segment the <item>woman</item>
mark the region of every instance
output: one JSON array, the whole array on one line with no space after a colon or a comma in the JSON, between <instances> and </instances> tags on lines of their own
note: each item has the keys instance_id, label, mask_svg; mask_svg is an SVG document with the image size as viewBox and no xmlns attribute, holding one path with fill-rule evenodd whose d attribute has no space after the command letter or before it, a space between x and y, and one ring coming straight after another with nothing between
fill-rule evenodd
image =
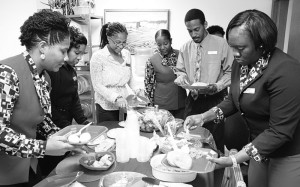
<instances>
[{"instance_id":1,"label":"woman","mask_svg":"<svg viewBox=\"0 0 300 187\"><path fill-rule=\"evenodd\" d=\"M95 91L96 114L98 123L105 121L119 121L119 110L126 110L127 104L126 98L128 95L125 84L128 84L131 78L131 59L130 52L124 48L126 44L128 33L126 27L118 22L108 23L103 26L100 33L101 37L100 47L101 49L93 53L90 63L90 69L92 84Z\"/></svg>"},{"instance_id":2,"label":"woman","mask_svg":"<svg viewBox=\"0 0 300 187\"><path fill-rule=\"evenodd\" d=\"M70 45L68 51L67 50L68 57L58 72L47 71L50 77L51 81L51 91L50 96L51 100L52 120L58 127L63 128L67 126L72 124L73 119L79 124L88 124L89 122L85 116L82 108L78 94L78 89L77 74L74 67L79 61L85 53L85 51L87 44L87 39L78 29L74 27L70 27ZM65 156L57 157L50 156L46 156L39 160L39 164L41 171L44 176L47 176Z\"/></svg>"},{"instance_id":3,"label":"woman","mask_svg":"<svg viewBox=\"0 0 300 187\"><path fill-rule=\"evenodd\" d=\"M226 37L234 52L235 62L232 69L232 82L228 99L205 113L188 117L185 122L186 127L196 124L201 125L205 122L212 120L221 120L225 117L240 111L242 116L245 120L250 132L250 143L246 145L236 154L230 157L212 158L208 160L217 163L217 167L225 167L235 165L251 159L248 172L248 183L249 187L294 187L299 185L300 181L300 115L300 89L299 85L300 75L300 66L299 62L275 47L277 39L277 29L275 23L264 13L257 10L246 10L236 15L230 22L227 28Z\"/></svg>"},{"instance_id":4,"label":"woman","mask_svg":"<svg viewBox=\"0 0 300 187\"><path fill-rule=\"evenodd\" d=\"M165 29L161 29L155 33L155 39L158 49L152 57L150 57L146 64L145 79L145 95L149 98L151 106L158 105L159 108L169 110L174 117L183 119L185 103L185 100L187 95L185 90L181 87L177 86L173 81L177 78L173 70L176 66L179 51L172 48L172 39L169 31Z\"/></svg>"},{"instance_id":5,"label":"woman","mask_svg":"<svg viewBox=\"0 0 300 187\"><path fill-rule=\"evenodd\" d=\"M49 138L45 141L36 139L36 132L42 136L49 137L60 129L54 125L51 119L51 107L48 87L48 83L45 80L46 72L43 70L54 71L58 71L63 64L65 59L68 59L67 53L70 43L68 25L68 20L60 13L43 10L34 14L27 19L21 27L21 36L19 37L21 44L26 47L26 51L16 56L0 61L0 92L0 96L2 103L0 109L0 186L33 186L39 178L36 172L37 158L41 158L45 155L62 155L66 152L76 148L68 143L65 137L59 136Z\"/></svg>"},{"instance_id":6,"label":"woman","mask_svg":"<svg viewBox=\"0 0 300 187\"><path fill-rule=\"evenodd\" d=\"M84 113L81 107L80 100L78 94L78 89L77 74L74 67L82 58L85 53L85 51L87 44L87 39L78 29L74 27L70 27L70 46L68 50L68 60L64 62L64 64L58 72L48 72L51 79L51 85L52 89L50 95L51 99L52 113L52 120L58 127L63 128L71 124L73 119L79 124L85 124L89 123L84 115Z\"/></svg>"}]
</instances>

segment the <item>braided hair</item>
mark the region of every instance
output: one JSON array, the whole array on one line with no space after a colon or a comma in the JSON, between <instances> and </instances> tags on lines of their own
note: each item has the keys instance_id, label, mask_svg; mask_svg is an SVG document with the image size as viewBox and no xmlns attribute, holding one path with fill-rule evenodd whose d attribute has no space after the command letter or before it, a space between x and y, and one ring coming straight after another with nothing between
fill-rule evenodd
<instances>
[{"instance_id":1,"label":"braided hair","mask_svg":"<svg viewBox=\"0 0 300 187\"><path fill-rule=\"evenodd\" d=\"M47 44L52 45L59 43L69 36L69 20L64 16L60 13L54 11L48 10L43 10L36 13L29 17L20 28L21 34L19 38L22 46L25 46L27 50L30 50L40 42L44 40Z\"/></svg>"},{"instance_id":2,"label":"braided hair","mask_svg":"<svg viewBox=\"0 0 300 187\"><path fill-rule=\"evenodd\" d=\"M80 32L79 29L72 26L71 25L69 29L70 33L70 45L68 51L68 52L73 48L78 48L80 44L87 45L87 38L83 35L84 34Z\"/></svg>"},{"instance_id":3,"label":"braided hair","mask_svg":"<svg viewBox=\"0 0 300 187\"><path fill-rule=\"evenodd\" d=\"M111 22L113 23L108 23L102 26L100 33L101 40L100 43L100 47L101 49L104 48L107 43L108 45L108 41L107 37L110 37L114 35L114 34L121 33L125 33L127 36L128 34L126 27L122 24L118 22Z\"/></svg>"}]
</instances>

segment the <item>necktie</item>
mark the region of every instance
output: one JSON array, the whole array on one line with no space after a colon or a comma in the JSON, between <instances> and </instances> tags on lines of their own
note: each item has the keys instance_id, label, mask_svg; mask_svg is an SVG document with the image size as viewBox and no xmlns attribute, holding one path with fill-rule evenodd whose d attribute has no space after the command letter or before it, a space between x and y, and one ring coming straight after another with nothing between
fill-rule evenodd
<instances>
[{"instance_id":1,"label":"necktie","mask_svg":"<svg viewBox=\"0 0 300 187\"><path fill-rule=\"evenodd\" d=\"M201 45L199 44L197 44L197 53L196 57L195 68L194 83L196 82L200 82L201 71L200 70L202 69L200 69L202 57ZM198 92L196 92L192 91L191 94L191 95L195 101L198 97Z\"/></svg>"}]
</instances>

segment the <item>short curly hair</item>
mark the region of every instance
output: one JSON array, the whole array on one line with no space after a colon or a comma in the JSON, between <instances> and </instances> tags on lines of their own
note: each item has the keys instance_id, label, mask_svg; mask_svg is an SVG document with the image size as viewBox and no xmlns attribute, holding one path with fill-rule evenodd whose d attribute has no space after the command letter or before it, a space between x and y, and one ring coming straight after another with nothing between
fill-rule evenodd
<instances>
[{"instance_id":1,"label":"short curly hair","mask_svg":"<svg viewBox=\"0 0 300 187\"><path fill-rule=\"evenodd\" d=\"M68 51L68 52L73 48L78 48L80 44L87 45L87 39L84 35L84 34L79 31L79 29L72 26L71 25L69 29L70 33L70 45Z\"/></svg>"},{"instance_id":2,"label":"short curly hair","mask_svg":"<svg viewBox=\"0 0 300 187\"><path fill-rule=\"evenodd\" d=\"M202 11L198 9L190 9L186 14L184 20L185 23L191 21L191 20L195 20L199 19L201 24L203 25L206 21L205 16L203 12L204 11Z\"/></svg>"},{"instance_id":3,"label":"short curly hair","mask_svg":"<svg viewBox=\"0 0 300 187\"><path fill-rule=\"evenodd\" d=\"M35 13L27 19L24 23L20 28L21 34L19 38L22 46L25 46L27 50L30 50L40 42L43 41L47 42L47 44L52 45L59 43L69 36L69 23L70 23L69 19L62 15L61 13L49 10L42 10L39 12Z\"/></svg>"},{"instance_id":4,"label":"short curly hair","mask_svg":"<svg viewBox=\"0 0 300 187\"><path fill-rule=\"evenodd\" d=\"M213 34L220 33L223 37L225 34L225 33L222 27L218 25L213 25L209 27L208 26L207 31L210 33L208 34Z\"/></svg>"}]
</instances>

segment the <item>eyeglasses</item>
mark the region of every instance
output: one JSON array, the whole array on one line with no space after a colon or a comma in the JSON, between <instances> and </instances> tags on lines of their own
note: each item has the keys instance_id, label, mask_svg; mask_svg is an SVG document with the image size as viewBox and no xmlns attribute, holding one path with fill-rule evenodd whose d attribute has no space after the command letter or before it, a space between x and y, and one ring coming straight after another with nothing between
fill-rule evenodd
<instances>
[{"instance_id":1,"label":"eyeglasses","mask_svg":"<svg viewBox=\"0 0 300 187\"><path fill-rule=\"evenodd\" d=\"M114 41L111 37L110 37L107 38L110 39L113 43L115 45L119 48L123 48L127 45L126 41L122 42L117 41L119 42Z\"/></svg>"}]
</instances>

